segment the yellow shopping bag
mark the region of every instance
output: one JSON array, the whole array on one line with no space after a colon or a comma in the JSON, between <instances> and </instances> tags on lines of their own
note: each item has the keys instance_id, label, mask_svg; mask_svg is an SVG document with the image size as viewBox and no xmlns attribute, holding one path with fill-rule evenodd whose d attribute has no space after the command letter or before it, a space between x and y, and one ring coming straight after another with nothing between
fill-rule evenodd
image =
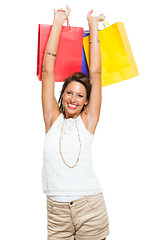
<instances>
[{"instance_id":1,"label":"yellow shopping bag","mask_svg":"<svg viewBox=\"0 0 160 240\"><path fill-rule=\"evenodd\" d=\"M115 83L125 80L129 79L138 75L138 71L132 51L130 45L125 29L123 22L117 22L111 25L110 25L105 21L104 20L105 25L105 29L99 30L99 36L101 53L102 67L101 71L102 79L102 87ZM89 67L89 44L90 36L87 36L83 38L83 44L87 61ZM106 22L109 26L110 27L106 27Z\"/></svg>"}]
</instances>

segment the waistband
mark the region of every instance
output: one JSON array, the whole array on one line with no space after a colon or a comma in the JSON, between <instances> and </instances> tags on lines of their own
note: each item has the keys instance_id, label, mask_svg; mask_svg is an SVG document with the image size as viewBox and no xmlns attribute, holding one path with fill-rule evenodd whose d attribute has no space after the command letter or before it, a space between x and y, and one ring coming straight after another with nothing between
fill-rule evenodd
<instances>
[{"instance_id":1,"label":"waistband","mask_svg":"<svg viewBox=\"0 0 160 240\"><path fill-rule=\"evenodd\" d=\"M47 197L47 202L53 206L61 207L65 207L69 205L74 205L72 204L77 205L78 205L88 202L91 198L96 197L100 197L98 196L103 194L102 192L94 195L86 195L82 197L75 200L69 202L65 202L57 201L53 199L49 198L48 194Z\"/></svg>"}]
</instances>

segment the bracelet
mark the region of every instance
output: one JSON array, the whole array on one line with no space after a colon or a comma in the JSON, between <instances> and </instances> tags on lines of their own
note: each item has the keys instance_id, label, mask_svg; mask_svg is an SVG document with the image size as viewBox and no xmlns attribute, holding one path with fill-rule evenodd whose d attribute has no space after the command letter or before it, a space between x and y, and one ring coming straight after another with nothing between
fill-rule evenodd
<instances>
[{"instance_id":1,"label":"bracelet","mask_svg":"<svg viewBox=\"0 0 160 240\"><path fill-rule=\"evenodd\" d=\"M90 40L89 43L90 44L94 41L92 40ZM95 41L100 43L100 40L97 40Z\"/></svg>"},{"instance_id":2,"label":"bracelet","mask_svg":"<svg viewBox=\"0 0 160 240\"><path fill-rule=\"evenodd\" d=\"M45 50L45 53L52 56L56 57L57 55L58 54L54 54Z\"/></svg>"}]
</instances>

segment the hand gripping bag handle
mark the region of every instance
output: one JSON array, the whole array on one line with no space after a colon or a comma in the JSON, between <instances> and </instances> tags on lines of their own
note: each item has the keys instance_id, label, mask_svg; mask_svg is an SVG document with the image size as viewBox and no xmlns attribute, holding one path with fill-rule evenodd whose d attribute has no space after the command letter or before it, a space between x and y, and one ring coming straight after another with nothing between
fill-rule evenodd
<instances>
[{"instance_id":1,"label":"hand gripping bag handle","mask_svg":"<svg viewBox=\"0 0 160 240\"><path fill-rule=\"evenodd\" d=\"M67 20L67 26L70 32L71 30L71 29L68 17L67 18L65 21ZM66 12L63 10L59 10L57 11Z\"/></svg>"}]
</instances>

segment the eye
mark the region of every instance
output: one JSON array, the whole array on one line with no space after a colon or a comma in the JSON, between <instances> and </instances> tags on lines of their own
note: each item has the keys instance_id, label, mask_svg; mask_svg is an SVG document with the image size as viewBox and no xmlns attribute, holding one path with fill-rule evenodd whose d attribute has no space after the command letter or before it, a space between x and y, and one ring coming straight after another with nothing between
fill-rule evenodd
<instances>
[{"instance_id":1,"label":"eye","mask_svg":"<svg viewBox=\"0 0 160 240\"><path fill-rule=\"evenodd\" d=\"M70 94L72 92L67 91L67 94Z\"/></svg>"},{"instance_id":2,"label":"eye","mask_svg":"<svg viewBox=\"0 0 160 240\"><path fill-rule=\"evenodd\" d=\"M80 95L78 96L82 97L84 96Z\"/></svg>"}]
</instances>

